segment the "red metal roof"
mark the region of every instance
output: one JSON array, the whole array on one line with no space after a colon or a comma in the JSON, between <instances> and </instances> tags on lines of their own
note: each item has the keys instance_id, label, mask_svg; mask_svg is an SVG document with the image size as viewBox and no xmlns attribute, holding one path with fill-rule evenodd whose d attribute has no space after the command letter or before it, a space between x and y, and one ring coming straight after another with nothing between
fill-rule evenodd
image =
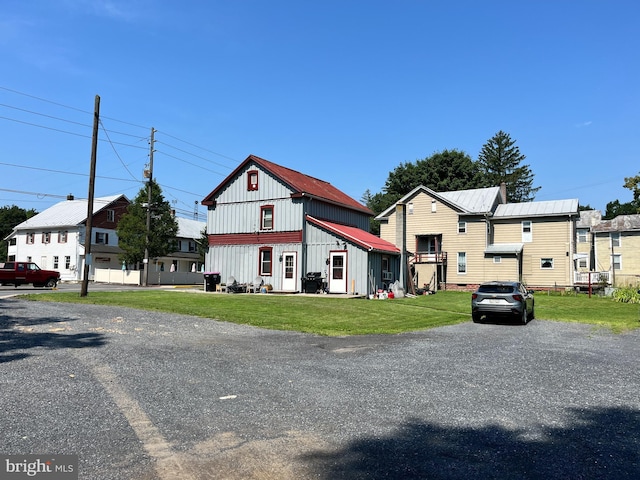
<instances>
[{"instance_id":1,"label":"red metal roof","mask_svg":"<svg viewBox=\"0 0 640 480\"><path fill-rule=\"evenodd\" d=\"M253 155L249 155L223 182L201 202L205 205L211 205L218 191L248 163L253 162L279 179L289 186L293 192L292 196L307 196L338 205L370 215L375 215L371 210L325 181L309 176L294 170L290 169Z\"/></svg>"},{"instance_id":2,"label":"red metal roof","mask_svg":"<svg viewBox=\"0 0 640 480\"><path fill-rule=\"evenodd\" d=\"M393 244L359 228L321 220L315 218L307 215L307 220L314 224L322 227L342 237L346 240L359 246L369 251L373 250L395 254L400 254L400 249Z\"/></svg>"}]
</instances>

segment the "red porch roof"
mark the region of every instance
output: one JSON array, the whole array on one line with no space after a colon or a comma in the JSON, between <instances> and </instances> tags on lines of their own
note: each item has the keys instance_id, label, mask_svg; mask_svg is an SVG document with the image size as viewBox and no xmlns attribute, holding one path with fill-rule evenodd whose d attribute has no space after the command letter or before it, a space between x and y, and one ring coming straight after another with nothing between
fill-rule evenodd
<instances>
[{"instance_id":1,"label":"red porch roof","mask_svg":"<svg viewBox=\"0 0 640 480\"><path fill-rule=\"evenodd\" d=\"M395 254L400 254L400 249L393 244L359 228L339 224L322 220L306 215L307 220L314 224L326 229L340 236L348 241L357 245L369 251L377 251Z\"/></svg>"}]
</instances>

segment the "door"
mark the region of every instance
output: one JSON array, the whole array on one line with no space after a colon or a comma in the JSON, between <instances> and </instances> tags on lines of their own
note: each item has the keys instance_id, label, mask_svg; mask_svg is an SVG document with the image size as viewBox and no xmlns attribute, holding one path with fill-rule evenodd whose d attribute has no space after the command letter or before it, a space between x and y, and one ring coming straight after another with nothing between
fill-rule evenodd
<instances>
[{"instance_id":1,"label":"door","mask_svg":"<svg viewBox=\"0 0 640 480\"><path fill-rule=\"evenodd\" d=\"M347 251L337 251L335 252L330 252L329 288L329 293L347 293L347 280L346 261Z\"/></svg>"},{"instance_id":2,"label":"door","mask_svg":"<svg viewBox=\"0 0 640 480\"><path fill-rule=\"evenodd\" d=\"M295 252L284 252L283 255L283 259L282 263L283 267L282 291L297 291L297 256Z\"/></svg>"}]
</instances>

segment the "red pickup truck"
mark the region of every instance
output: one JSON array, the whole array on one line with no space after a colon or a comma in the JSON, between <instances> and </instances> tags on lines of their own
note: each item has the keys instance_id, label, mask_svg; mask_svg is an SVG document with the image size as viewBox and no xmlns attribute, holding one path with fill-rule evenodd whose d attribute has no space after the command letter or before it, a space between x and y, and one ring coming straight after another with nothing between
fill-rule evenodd
<instances>
[{"instance_id":1,"label":"red pickup truck","mask_svg":"<svg viewBox=\"0 0 640 480\"><path fill-rule=\"evenodd\" d=\"M47 287L52 288L56 286L60 278L60 273L56 271L40 269L38 265L32 262L8 262L4 263L0 263L0 285L13 285L17 288L21 284L33 284L34 287Z\"/></svg>"}]
</instances>

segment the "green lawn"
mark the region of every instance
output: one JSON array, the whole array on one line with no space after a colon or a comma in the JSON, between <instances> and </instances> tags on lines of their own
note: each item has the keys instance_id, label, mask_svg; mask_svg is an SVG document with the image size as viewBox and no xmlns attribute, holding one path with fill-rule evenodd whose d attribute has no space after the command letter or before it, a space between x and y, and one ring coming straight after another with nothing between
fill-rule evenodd
<instances>
[{"instance_id":1,"label":"green lawn","mask_svg":"<svg viewBox=\"0 0 640 480\"><path fill-rule=\"evenodd\" d=\"M371 334L391 334L424 329L470 321L470 294L459 292L440 292L434 295L388 300L375 300L340 298L324 295L317 296L262 294L245 295L223 294L207 294L177 290L148 290L124 292L89 292L88 297L81 297L76 293L66 293L58 292L24 295L28 300L126 306L141 309L191 315L272 329L291 330L333 336ZM640 328L640 306L615 302L609 298L593 297L589 299L587 295L571 296L549 295L545 293L536 293L536 315L538 319L585 323L606 327L617 332Z\"/></svg>"}]
</instances>

